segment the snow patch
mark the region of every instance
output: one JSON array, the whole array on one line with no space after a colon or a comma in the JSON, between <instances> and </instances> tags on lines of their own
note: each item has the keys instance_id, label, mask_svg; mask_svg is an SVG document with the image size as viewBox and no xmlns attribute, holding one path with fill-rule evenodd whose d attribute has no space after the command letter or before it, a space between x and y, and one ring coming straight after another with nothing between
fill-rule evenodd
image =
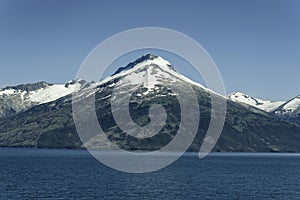
<instances>
[{"instance_id":1,"label":"snow patch","mask_svg":"<svg viewBox=\"0 0 300 200\"><path fill-rule=\"evenodd\" d=\"M16 92L18 92L16 90L12 89L8 89L6 90L0 91L0 96L5 95L11 95L15 93Z\"/></svg>"},{"instance_id":2,"label":"snow patch","mask_svg":"<svg viewBox=\"0 0 300 200\"><path fill-rule=\"evenodd\" d=\"M69 85L68 87L64 87L66 86L62 84L60 85L52 85L45 88L39 89L40 90L30 92L29 97L30 100L41 104L43 103L47 103L53 101L70 94L74 91L75 87L76 84Z\"/></svg>"}]
</instances>

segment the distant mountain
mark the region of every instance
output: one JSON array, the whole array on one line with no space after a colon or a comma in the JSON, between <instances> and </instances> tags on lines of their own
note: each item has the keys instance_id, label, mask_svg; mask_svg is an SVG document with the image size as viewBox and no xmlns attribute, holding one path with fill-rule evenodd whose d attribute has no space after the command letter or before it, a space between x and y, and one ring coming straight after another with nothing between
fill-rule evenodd
<instances>
[{"instance_id":1,"label":"distant mountain","mask_svg":"<svg viewBox=\"0 0 300 200\"><path fill-rule=\"evenodd\" d=\"M15 89L12 93L7 89L3 89L2 97L8 99L11 94L11 103L5 106L12 108L22 107L23 102L31 102L28 106L0 118L0 147L29 147L52 148L81 148L88 146L106 148L110 144L103 143L103 139L92 134L86 137L83 145L77 134L72 116L72 98L71 94L74 88L78 86L82 88L73 100L80 102L87 96L95 91L95 104L98 121L110 140L124 149L137 150L156 150L169 143L176 134L181 120L180 105L176 97L178 94L169 88L173 83L180 88L189 85L194 89L197 97L201 114L197 135L189 150L198 151L208 128L211 117L210 109L211 109L210 95L214 95L219 100L224 97L215 93L210 94L206 88L199 84L176 72L169 62L158 56L147 54L123 67L119 68L114 74L96 83L72 82L65 85L56 85L46 84L42 87L31 90ZM214 151L270 152L300 152L300 127L294 124L276 119L271 114L244 103L240 103L235 99L248 98L244 97L227 98L227 115L223 131ZM111 110L111 100L113 91L123 92L121 90L133 91L129 106L130 114L133 121L140 126L144 126L150 123L149 110L152 105L159 104L163 106L167 112L166 123L157 135L142 139L128 135L119 128L113 118ZM269 106L265 100L264 107L270 111L275 109L275 105ZM81 109L90 108L90 104L83 104ZM21 98L15 98L13 94L17 94ZM162 116L155 116L158 120Z\"/></svg>"},{"instance_id":2,"label":"distant mountain","mask_svg":"<svg viewBox=\"0 0 300 200\"><path fill-rule=\"evenodd\" d=\"M288 101L280 106L275 110L274 109L273 113L278 119L285 120L296 123L300 124L300 96L298 96Z\"/></svg>"},{"instance_id":3,"label":"distant mountain","mask_svg":"<svg viewBox=\"0 0 300 200\"><path fill-rule=\"evenodd\" d=\"M257 108L264 111L269 112L273 111L281 105L285 103L286 102L280 101L270 101L257 98L253 97L250 96L240 92L236 92L229 95L228 96L229 99L236 102L243 104L249 105Z\"/></svg>"},{"instance_id":4,"label":"distant mountain","mask_svg":"<svg viewBox=\"0 0 300 200\"><path fill-rule=\"evenodd\" d=\"M44 82L39 82L31 84L26 84L15 86L10 86L0 89L0 118L11 116L22 111L24 111L34 106L45 103L53 101L70 94L73 92L76 82L71 81L66 84L51 84Z\"/></svg>"},{"instance_id":5,"label":"distant mountain","mask_svg":"<svg viewBox=\"0 0 300 200\"><path fill-rule=\"evenodd\" d=\"M249 106L257 108L268 113L272 116L280 120L288 121L294 123L300 124L300 96L298 96L287 101L286 102L282 101L272 101L264 100L247 95L240 92L237 92L232 94L228 95L228 99L239 103L243 105L249 109Z\"/></svg>"}]
</instances>

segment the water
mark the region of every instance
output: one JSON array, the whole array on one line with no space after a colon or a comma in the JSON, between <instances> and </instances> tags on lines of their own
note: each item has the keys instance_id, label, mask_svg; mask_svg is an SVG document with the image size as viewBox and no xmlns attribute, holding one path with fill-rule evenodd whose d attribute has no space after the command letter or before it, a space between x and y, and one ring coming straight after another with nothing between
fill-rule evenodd
<instances>
[{"instance_id":1,"label":"water","mask_svg":"<svg viewBox=\"0 0 300 200\"><path fill-rule=\"evenodd\" d=\"M79 150L47 150L25 149L0 149L0 199L118 199L237 199L300 199L300 154L214 154L202 160L198 159L196 154L187 154L170 166L157 172L142 174L128 174L113 170L101 164L85 151Z\"/></svg>"}]
</instances>

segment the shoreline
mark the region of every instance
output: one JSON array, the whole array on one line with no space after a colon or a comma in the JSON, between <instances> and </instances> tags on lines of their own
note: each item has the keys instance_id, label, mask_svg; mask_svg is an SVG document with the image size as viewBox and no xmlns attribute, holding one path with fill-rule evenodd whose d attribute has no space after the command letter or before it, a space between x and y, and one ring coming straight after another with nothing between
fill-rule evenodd
<instances>
[{"instance_id":1,"label":"shoreline","mask_svg":"<svg viewBox=\"0 0 300 200\"><path fill-rule=\"evenodd\" d=\"M300 153L296 152L237 152L239 151L233 152L227 152L223 151L223 152L212 151L206 156L212 156L216 157L221 156L246 156L244 157L254 156L299 156L300 158ZM1 155L1 151L10 150L18 152L22 151L39 152L85 152L90 155L91 155L90 150L88 150L84 148L43 148L21 147L0 147L0 157ZM122 154L122 151L114 150L91 150L92 152L97 153L112 154L110 155L118 154ZM183 156L198 156L199 152L193 151L188 151L183 153ZM159 152L160 155L168 155L181 154L181 152ZM129 151L132 153L151 153L151 151Z\"/></svg>"}]
</instances>

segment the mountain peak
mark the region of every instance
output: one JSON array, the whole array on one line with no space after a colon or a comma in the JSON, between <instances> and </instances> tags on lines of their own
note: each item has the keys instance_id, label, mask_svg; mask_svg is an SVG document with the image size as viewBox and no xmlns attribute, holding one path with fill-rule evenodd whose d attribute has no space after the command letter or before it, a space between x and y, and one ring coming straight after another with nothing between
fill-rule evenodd
<instances>
[{"instance_id":1,"label":"mountain peak","mask_svg":"<svg viewBox=\"0 0 300 200\"><path fill-rule=\"evenodd\" d=\"M278 108L276 111L277 114L281 114L283 113L291 115L292 114L296 115L298 118L300 115L299 116L300 106L300 96L296 96L296 97L291 99Z\"/></svg>"},{"instance_id":2,"label":"mountain peak","mask_svg":"<svg viewBox=\"0 0 300 200\"><path fill-rule=\"evenodd\" d=\"M149 54L146 54L139 58L139 59L144 60L153 60L159 57L151 53L147 53Z\"/></svg>"},{"instance_id":3,"label":"mountain peak","mask_svg":"<svg viewBox=\"0 0 300 200\"><path fill-rule=\"evenodd\" d=\"M175 71L171 64L167 61L162 58L162 57L154 55L154 54L149 53L142 56L135 60L136 61L131 62L124 67L120 67L112 76L113 76L123 71L125 71L133 68L137 65L144 62L146 63L144 64L157 64L158 62L164 65L166 65L171 69ZM158 61L156 62L154 63L154 61ZM152 62L153 60L153 63Z\"/></svg>"}]
</instances>

